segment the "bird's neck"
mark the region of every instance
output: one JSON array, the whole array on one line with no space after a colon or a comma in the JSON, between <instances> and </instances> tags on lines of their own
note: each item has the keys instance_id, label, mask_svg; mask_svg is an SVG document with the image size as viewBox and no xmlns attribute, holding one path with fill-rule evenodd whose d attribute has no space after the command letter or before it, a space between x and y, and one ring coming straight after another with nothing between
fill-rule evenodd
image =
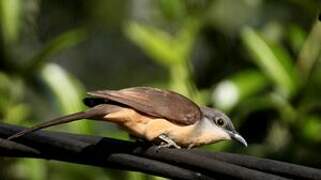
<instances>
[{"instance_id":1,"label":"bird's neck","mask_svg":"<svg viewBox=\"0 0 321 180\"><path fill-rule=\"evenodd\" d=\"M204 118L196 124L195 123L195 127L193 131L193 141L195 145L198 145L207 144L223 140L225 135L223 130L220 128L214 125L212 121L206 118Z\"/></svg>"}]
</instances>

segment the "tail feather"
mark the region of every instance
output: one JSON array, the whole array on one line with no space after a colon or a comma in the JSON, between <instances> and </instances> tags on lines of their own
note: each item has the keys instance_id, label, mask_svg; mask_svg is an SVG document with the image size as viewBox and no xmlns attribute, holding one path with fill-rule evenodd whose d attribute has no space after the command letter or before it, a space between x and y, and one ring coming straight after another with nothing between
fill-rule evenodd
<instances>
[{"instance_id":1,"label":"tail feather","mask_svg":"<svg viewBox=\"0 0 321 180\"><path fill-rule=\"evenodd\" d=\"M120 110L122 108L119 106L107 104L101 104L94 107L90 108L83 112L79 112L68 115L61 117L59 117L55 119L41 123L30 128L26 129L11 136L7 138L7 140L11 140L15 139L24 135L38 130L56 125L62 124L78 120L85 119L89 119L98 120L103 119L106 114L109 114Z\"/></svg>"},{"instance_id":2,"label":"tail feather","mask_svg":"<svg viewBox=\"0 0 321 180\"><path fill-rule=\"evenodd\" d=\"M76 113L61 117L41 123L30 128L26 129L11 136L6 139L8 140L12 140L20 137L24 135L38 130L52 126L61 124L78 120L82 119L89 118L91 114L87 112L78 112Z\"/></svg>"}]
</instances>

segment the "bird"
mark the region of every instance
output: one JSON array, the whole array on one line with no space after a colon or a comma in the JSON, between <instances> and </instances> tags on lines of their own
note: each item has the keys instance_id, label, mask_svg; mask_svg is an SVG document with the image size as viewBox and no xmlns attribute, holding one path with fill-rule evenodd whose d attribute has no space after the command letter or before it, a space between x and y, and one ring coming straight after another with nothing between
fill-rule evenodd
<instances>
[{"instance_id":1,"label":"bird","mask_svg":"<svg viewBox=\"0 0 321 180\"><path fill-rule=\"evenodd\" d=\"M87 110L56 118L39 124L21 131L8 137L7 140L13 140L32 132L45 128L61 124L83 119L95 120L114 123L134 137L150 142L157 143L159 148L186 148L188 149L208 144L212 144L224 140L234 140L246 147L248 142L236 131L230 118L220 110L204 106L199 106L191 100L184 96L174 91L161 89L150 87L132 87L118 90L100 90L87 92L88 96L83 99L84 104L89 107Z\"/></svg>"}]
</instances>

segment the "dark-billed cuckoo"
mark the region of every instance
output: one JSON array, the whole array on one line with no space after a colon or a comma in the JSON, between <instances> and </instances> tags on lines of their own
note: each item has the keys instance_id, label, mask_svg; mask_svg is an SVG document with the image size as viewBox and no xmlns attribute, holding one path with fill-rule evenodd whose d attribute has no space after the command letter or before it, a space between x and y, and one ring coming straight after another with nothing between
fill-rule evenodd
<instances>
[{"instance_id":1,"label":"dark-billed cuckoo","mask_svg":"<svg viewBox=\"0 0 321 180\"><path fill-rule=\"evenodd\" d=\"M7 138L9 141L31 132L41 129L60 124L82 119L88 119L104 121L115 123L128 132L132 136L154 142L161 140L159 147L191 148L200 145L214 143L223 140L235 140L247 147L245 139L236 131L230 119L223 113L219 110L207 107L200 107L187 98L175 92L161 89L146 87L135 87L119 90L107 90L88 92L89 97L84 99L84 103L90 108L85 111L75 113L44 122L22 131Z\"/></svg>"}]
</instances>

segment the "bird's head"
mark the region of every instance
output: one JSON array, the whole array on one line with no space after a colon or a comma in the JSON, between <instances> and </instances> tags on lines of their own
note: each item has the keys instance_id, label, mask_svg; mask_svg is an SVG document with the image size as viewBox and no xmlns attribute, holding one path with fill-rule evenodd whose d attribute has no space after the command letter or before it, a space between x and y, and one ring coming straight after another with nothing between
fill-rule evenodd
<instances>
[{"instance_id":1,"label":"bird's head","mask_svg":"<svg viewBox=\"0 0 321 180\"><path fill-rule=\"evenodd\" d=\"M203 115L203 119L206 123L205 128L212 132L212 134L216 136L216 141L221 140L229 140L231 139L236 141L240 143L246 147L247 143L245 139L236 131L232 122L229 117L219 110L206 107L201 107L201 110Z\"/></svg>"}]
</instances>

